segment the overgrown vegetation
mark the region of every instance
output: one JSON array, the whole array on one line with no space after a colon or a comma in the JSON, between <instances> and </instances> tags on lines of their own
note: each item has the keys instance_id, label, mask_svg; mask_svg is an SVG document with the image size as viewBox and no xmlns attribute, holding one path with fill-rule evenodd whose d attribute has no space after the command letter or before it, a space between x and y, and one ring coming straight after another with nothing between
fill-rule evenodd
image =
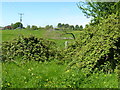
<instances>
[{"instance_id":1,"label":"overgrown vegetation","mask_svg":"<svg viewBox=\"0 0 120 90\"><path fill-rule=\"evenodd\" d=\"M86 28L85 29L85 30L77 41L68 48L65 55L68 56L67 58L72 59L72 62L70 62L69 67L74 66L80 68L85 70L83 71L93 72L95 70L103 70L103 71L108 73L109 72L114 72L114 70L120 63L120 31L119 29L120 25L116 16L115 15L111 15L108 19L102 20L101 23L93 27L94 26L90 26ZM72 56L72 57L68 57L70 56Z\"/></svg>"},{"instance_id":2,"label":"overgrown vegetation","mask_svg":"<svg viewBox=\"0 0 120 90\"><path fill-rule=\"evenodd\" d=\"M26 37L22 36L18 38L11 41L6 41L2 43L2 47L3 75L3 84L2 84L4 88L8 87L31 87L43 88L47 87L52 88L52 87L63 88L71 87L78 88L86 87L95 88L105 87L110 88L110 87L114 88L117 87L118 82L117 81L117 74L115 74L117 69L116 67L120 64L120 44L119 46L120 40L120 33L119 28L120 26L117 19L116 15L112 15L107 19L105 19L101 21L101 23L93 27L94 26L88 26L88 27L83 30L85 31L80 32L80 35L74 43L71 43L67 49L57 48L54 42L32 36ZM115 84L110 84L114 81L112 80L115 80ZM96 78L100 82L96 83ZM13 80L12 78L15 74L15 78ZM11 71L14 69L11 67L14 67L15 71ZM103 84L103 82L105 83L107 84ZM19 78L17 77L22 76ZM8 61L6 62L3 61ZM40 61L38 62L35 61ZM21 81L19 82L16 81ZM24 86L23 85L24 82Z\"/></svg>"},{"instance_id":3,"label":"overgrown vegetation","mask_svg":"<svg viewBox=\"0 0 120 90\"><path fill-rule=\"evenodd\" d=\"M2 73L3 79L2 88L116 88L120 87L119 85L120 75L120 69L119 71L120 65L120 23L119 14L117 8L120 2L110 3L104 10L104 7L108 4L104 3L95 2L91 3L89 1L87 9L80 7L86 15L94 17L93 22L88 25L84 28L78 26L73 27L67 24L63 24L59 23L58 25L59 29L64 30L57 32L52 31L53 27L48 25L47 27L46 25L47 33L35 29L39 29L34 25L32 30L29 25L27 28L29 32L37 36L31 36L27 33L24 32L25 29L19 31L24 35L17 38L16 37L21 34L17 32L16 36L14 36L15 30L13 34L8 31L7 36L12 34L15 39L8 41L4 41L2 44L2 63L3 69ZM64 42L67 41L63 39L62 35L67 34L66 37L72 32L67 32L70 27L72 30L76 27L76 29L81 28L81 30L73 35L77 35L77 37L71 40L71 44L64 49ZM106 8L108 12L104 13L101 11L94 11L97 9L106 11ZM116 11L111 11L114 7ZM63 46L58 44L63 43ZM38 31L42 33L41 35ZM105 17L101 16L105 15Z\"/></svg>"}]
</instances>

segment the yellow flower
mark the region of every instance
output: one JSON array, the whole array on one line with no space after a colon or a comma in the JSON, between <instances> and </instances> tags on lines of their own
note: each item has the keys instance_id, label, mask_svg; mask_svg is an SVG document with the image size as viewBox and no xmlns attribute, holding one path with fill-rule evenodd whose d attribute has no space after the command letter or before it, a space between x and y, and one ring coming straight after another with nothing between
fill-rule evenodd
<instances>
[{"instance_id":1,"label":"yellow flower","mask_svg":"<svg viewBox=\"0 0 120 90\"><path fill-rule=\"evenodd\" d=\"M68 72L69 72L69 70L65 71Z\"/></svg>"},{"instance_id":2,"label":"yellow flower","mask_svg":"<svg viewBox=\"0 0 120 90\"><path fill-rule=\"evenodd\" d=\"M103 76L106 77L106 75Z\"/></svg>"},{"instance_id":3,"label":"yellow flower","mask_svg":"<svg viewBox=\"0 0 120 90\"><path fill-rule=\"evenodd\" d=\"M10 86L10 83L6 84L9 86Z\"/></svg>"},{"instance_id":4,"label":"yellow flower","mask_svg":"<svg viewBox=\"0 0 120 90\"><path fill-rule=\"evenodd\" d=\"M28 69L28 71L31 71L31 69Z\"/></svg>"}]
</instances>

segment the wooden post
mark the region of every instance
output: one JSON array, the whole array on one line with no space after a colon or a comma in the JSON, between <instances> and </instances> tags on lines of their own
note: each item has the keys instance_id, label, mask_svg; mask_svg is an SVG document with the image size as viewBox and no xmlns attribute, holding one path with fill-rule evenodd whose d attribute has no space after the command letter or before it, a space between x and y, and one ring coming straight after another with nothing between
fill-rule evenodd
<instances>
[{"instance_id":1,"label":"wooden post","mask_svg":"<svg viewBox=\"0 0 120 90\"><path fill-rule=\"evenodd\" d=\"M68 41L65 41L65 49L67 49L68 43Z\"/></svg>"}]
</instances>

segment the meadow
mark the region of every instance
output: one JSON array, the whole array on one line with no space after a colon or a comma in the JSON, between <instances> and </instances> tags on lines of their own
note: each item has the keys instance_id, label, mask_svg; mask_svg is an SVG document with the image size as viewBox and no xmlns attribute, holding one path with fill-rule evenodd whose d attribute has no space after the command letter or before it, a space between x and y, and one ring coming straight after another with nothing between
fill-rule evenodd
<instances>
[{"instance_id":1,"label":"meadow","mask_svg":"<svg viewBox=\"0 0 120 90\"><path fill-rule=\"evenodd\" d=\"M100 71L100 72L90 74L89 76L81 70L79 68L67 69L68 63L59 63L60 60L59 60L55 58L49 62L46 61L44 62L24 60L23 61L21 57L16 57L14 61L2 62L2 88L118 88L118 77L116 72L112 73L106 74ZM66 40L72 43L76 42L72 39L71 40L67 39L62 39L65 37L71 37L71 35L63 35L65 34L61 31L57 31L39 30L28 30L22 29L24 30L1 30L2 41L11 41L19 36L23 35L27 37L28 36L33 35L38 38L43 38L47 40L54 41L59 49L64 50L65 48L64 44ZM79 35L81 35L82 31L69 31L72 32L74 35L75 33L76 38L79 38Z\"/></svg>"}]
</instances>

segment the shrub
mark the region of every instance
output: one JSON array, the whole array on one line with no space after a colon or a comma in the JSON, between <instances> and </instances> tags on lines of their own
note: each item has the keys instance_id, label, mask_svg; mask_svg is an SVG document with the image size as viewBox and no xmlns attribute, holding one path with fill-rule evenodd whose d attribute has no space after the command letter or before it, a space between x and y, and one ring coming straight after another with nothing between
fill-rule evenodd
<instances>
[{"instance_id":1,"label":"shrub","mask_svg":"<svg viewBox=\"0 0 120 90\"><path fill-rule=\"evenodd\" d=\"M37 38L33 36L26 37L22 36L20 36L20 37L10 42L3 42L2 45L2 60L4 61L8 60L12 60L17 56L18 58L18 56L23 58L24 60L28 60L43 61L41 62L45 61L48 61L54 58L55 58L57 52L56 50L56 46L54 42L42 39L43 38Z\"/></svg>"}]
</instances>

